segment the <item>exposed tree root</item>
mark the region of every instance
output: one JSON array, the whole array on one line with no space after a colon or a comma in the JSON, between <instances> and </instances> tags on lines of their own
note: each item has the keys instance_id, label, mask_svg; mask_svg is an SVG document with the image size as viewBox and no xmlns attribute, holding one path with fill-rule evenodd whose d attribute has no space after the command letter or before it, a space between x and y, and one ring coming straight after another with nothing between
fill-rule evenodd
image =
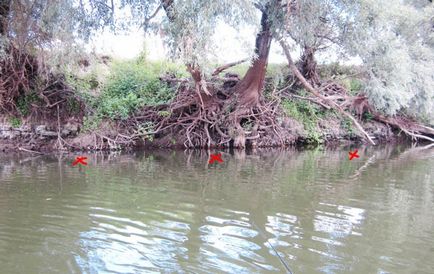
<instances>
[{"instance_id":1,"label":"exposed tree root","mask_svg":"<svg viewBox=\"0 0 434 274\"><path fill-rule=\"evenodd\" d=\"M277 121L276 117L281 116L281 110L277 99L261 103L252 107L242 107L234 103L233 91L224 89L210 89L211 97L204 93L199 94L187 83L183 83L178 90L176 97L171 104L142 109L126 121L120 121L117 133L113 135L106 135L95 131L95 142L93 149L115 148L119 145L131 145L151 140L155 140L154 144L161 146L182 146L188 148L199 148L234 147L239 148L261 146L285 146L295 142L295 137L290 128L285 128L282 123Z\"/></svg>"},{"instance_id":2,"label":"exposed tree root","mask_svg":"<svg viewBox=\"0 0 434 274\"><path fill-rule=\"evenodd\" d=\"M367 97L363 95L353 96L349 95L345 88L334 82L330 81L324 84L317 89L312 86L301 73L292 60L288 47L283 41L279 41L287 58L290 69L305 89L320 100L316 100L312 98L299 98L311 101L328 109L331 107L350 119L359 131L373 144L375 144L371 137L367 133L353 115L346 111L346 109L352 110L358 115L359 119L365 111L373 114L375 120L379 121L399 129L409 136L414 140L421 139L434 142L434 129L402 117L387 117L374 110L369 104Z\"/></svg>"},{"instance_id":3,"label":"exposed tree root","mask_svg":"<svg viewBox=\"0 0 434 274\"><path fill-rule=\"evenodd\" d=\"M296 66L293 61L288 47L284 41L279 41L282 47L287 58L289 67L293 73L300 82L305 89L317 97L321 99L325 103L337 111L351 120L354 125L366 138L370 143L375 145L375 143L369 135L363 128L360 124L351 114L344 110L344 108L335 102L323 95L307 81L301 73Z\"/></svg>"},{"instance_id":4,"label":"exposed tree root","mask_svg":"<svg viewBox=\"0 0 434 274\"><path fill-rule=\"evenodd\" d=\"M32 55L23 50L21 50L11 44L6 49L6 56L0 57L0 112L15 116L39 118L45 120L54 120L51 118L56 117L57 106L60 106L61 121L72 116L82 117L84 105L79 98L75 96L73 91L66 84L63 76L54 74L40 61Z\"/></svg>"},{"instance_id":5,"label":"exposed tree root","mask_svg":"<svg viewBox=\"0 0 434 274\"><path fill-rule=\"evenodd\" d=\"M176 111L172 112L170 117L162 119L156 116L152 117L156 123L156 130L152 133L158 136L170 134L176 143L181 143L186 147L217 147L233 145L235 147L245 147L246 145L257 146L263 146L286 145L293 141L289 133L284 133L282 128L275 120L275 114L278 106L275 104L266 104L248 108L234 108L230 103L229 97L213 105L213 109L200 109L195 101L191 101L191 105L186 105L181 108L177 107L175 102Z\"/></svg>"},{"instance_id":6,"label":"exposed tree root","mask_svg":"<svg viewBox=\"0 0 434 274\"><path fill-rule=\"evenodd\" d=\"M428 141L434 143L434 129L417 123L408 119L401 117L386 117L380 114L375 113L373 118L379 121L388 124L402 131L406 134L412 138L412 140L416 140L420 139Z\"/></svg>"}]
</instances>

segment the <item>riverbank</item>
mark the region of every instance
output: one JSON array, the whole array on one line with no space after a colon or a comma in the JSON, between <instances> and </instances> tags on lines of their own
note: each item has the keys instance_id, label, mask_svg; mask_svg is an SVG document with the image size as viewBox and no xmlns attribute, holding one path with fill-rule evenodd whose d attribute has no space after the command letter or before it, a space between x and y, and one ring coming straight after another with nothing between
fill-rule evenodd
<instances>
[{"instance_id":1,"label":"riverbank","mask_svg":"<svg viewBox=\"0 0 434 274\"><path fill-rule=\"evenodd\" d=\"M247 64L226 68L226 72L220 76L221 68L217 68L218 73L206 80L207 91L197 93L195 83L182 65L164 62L150 62L139 59L128 61L114 61L109 58L98 57L92 61L68 74L53 75L46 84L54 89L45 89L40 93L33 92L17 95L13 104L9 102L10 111L0 114L0 151L27 151L38 152L61 151L100 151L137 149L150 147L165 148L229 148L309 146L361 143L389 143L404 138L402 131L409 137L425 129L403 114L387 118L372 108L363 90L366 77L357 67L346 67L335 64L320 66L318 71L322 78L335 80L325 80L314 88L321 91L319 97L305 90L314 87L302 85L286 65L269 65L259 98L246 96L241 100L236 88L242 85L242 76L250 69Z\"/></svg>"},{"instance_id":2,"label":"riverbank","mask_svg":"<svg viewBox=\"0 0 434 274\"><path fill-rule=\"evenodd\" d=\"M50 123L43 123L27 124L16 127L5 121L5 119L0 119L3 121L0 125L0 152L26 151L33 152L50 152L63 150L70 151L99 151L135 149L148 148L178 148L183 146L178 143L168 145L167 140L168 136L152 139L138 140L127 143L116 143L115 137L118 133L115 126L109 127L108 122L105 126L106 130L100 130L93 132L81 132L83 124L70 122L62 125L58 129L56 124ZM318 120L318 127L314 133L319 142L312 142L312 132L306 129L304 125L294 120L292 122L292 142L287 144L287 146L307 146L318 145L357 144L365 142L360 136L356 135L351 127L334 117L326 117ZM404 137L399 135L388 126L382 123L372 120L363 122L362 124L367 133L374 139L377 144L392 143L404 140Z\"/></svg>"}]
</instances>

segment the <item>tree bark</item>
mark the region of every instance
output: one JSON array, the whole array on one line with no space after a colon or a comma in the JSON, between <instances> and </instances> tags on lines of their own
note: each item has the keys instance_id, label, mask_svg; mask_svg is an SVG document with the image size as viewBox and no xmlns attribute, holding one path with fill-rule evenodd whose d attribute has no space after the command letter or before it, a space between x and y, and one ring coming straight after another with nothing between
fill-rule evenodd
<instances>
[{"instance_id":1,"label":"tree bark","mask_svg":"<svg viewBox=\"0 0 434 274\"><path fill-rule=\"evenodd\" d=\"M315 49L311 47L305 47L300 61L298 64L299 69L303 76L314 86L318 86L320 83L320 81L317 69L317 63L315 59Z\"/></svg>"},{"instance_id":2,"label":"tree bark","mask_svg":"<svg viewBox=\"0 0 434 274\"><path fill-rule=\"evenodd\" d=\"M257 57L252 64L241 81L234 87L236 92L238 93L238 106L251 107L257 105L264 86L264 83L270 48L273 37L272 38L270 15L270 4L268 4L262 12L261 21L261 31L257 34L255 44L255 53ZM280 5L281 0L271 1L271 5Z\"/></svg>"},{"instance_id":3,"label":"tree bark","mask_svg":"<svg viewBox=\"0 0 434 274\"><path fill-rule=\"evenodd\" d=\"M175 20L175 16L172 5L173 5L174 0L161 0L161 2L162 6L165 11L167 16L170 21L174 21Z\"/></svg>"},{"instance_id":4,"label":"tree bark","mask_svg":"<svg viewBox=\"0 0 434 274\"><path fill-rule=\"evenodd\" d=\"M7 35L8 29L8 19L10 12L10 8L11 0L2 0L0 4L0 35L5 36L3 35Z\"/></svg>"}]
</instances>

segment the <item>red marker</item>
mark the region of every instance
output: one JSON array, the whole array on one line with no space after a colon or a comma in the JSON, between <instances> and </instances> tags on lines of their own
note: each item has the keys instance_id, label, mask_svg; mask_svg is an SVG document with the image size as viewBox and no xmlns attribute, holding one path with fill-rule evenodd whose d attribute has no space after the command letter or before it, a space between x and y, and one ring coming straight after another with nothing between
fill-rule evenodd
<instances>
[{"instance_id":1,"label":"red marker","mask_svg":"<svg viewBox=\"0 0 434 274\"><path fill-rule=\"evenodd\" d=\"M351 152L350 150L349 155L349 160L352 160L354 158L359 158L359 155L357 154L358 152L357 148L354 152Z\"/></svg>"},{"instance_id":2,"label":"red marker","mask_svg":"<svg viewBox=\"0 0 434 274\"><path fill-rule=\"evenodd\" d=\"M217 161L221 163L224 161L221 158L221 154L219 153L217 154L212 154L210 155L209 164L215 163L213 162L216 161Z\"/></svg>"},{"instance_id":3,"label":"red marker","mask_svg":"<svg viewBox=\"0 0 434 274\"><path fill-rule=\"evenodd\" d=\"M78 164L81 164L86 165L88 164L84 161L88 158L86 157L76 157L76 159L72 164L72 166L74 166Z\"/></svg>"}]
</instances>

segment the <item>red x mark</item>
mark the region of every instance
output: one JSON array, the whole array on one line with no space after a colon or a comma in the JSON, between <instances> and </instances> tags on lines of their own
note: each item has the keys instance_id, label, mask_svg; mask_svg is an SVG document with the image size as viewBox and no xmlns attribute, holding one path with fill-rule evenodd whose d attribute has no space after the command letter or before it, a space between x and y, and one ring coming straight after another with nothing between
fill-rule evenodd
<instances>
[{"instance_id":1,"label":"red x mark","mask_svg":"<svg viewBox=\"0 0 434 274\"><path fill-rule=\"evenodd\" d=\"M359 155L357 155L358 151L357 149L353 152L350 151L349 154L349 160L352 160L354 158L359 158Z\"/></svg>"},{"instance_id":2,"label":"red x mark","mask_svg":"<svg viewBox=\"0 0 434 274\"><path fill-rule=\"evenodd\" d=\"M84 161L88 158L86 157L76 157L76 159L72 164L72 166L74 166L80 163L81 164L86 165L88 164Z\"/></svg>"},{"instance_id":3,"label":"red x mark","mask_svg":"<svg viewBox=\"0 0 434 274\"><path fill-rule=\"evenodd\" d=\"M221 158L221 154L219 153L217 154L211 154L210 157L209 164L215 163L213 162L216 161L217 161L221 163L224 161Z\"/></svg>"}]
</instances>

